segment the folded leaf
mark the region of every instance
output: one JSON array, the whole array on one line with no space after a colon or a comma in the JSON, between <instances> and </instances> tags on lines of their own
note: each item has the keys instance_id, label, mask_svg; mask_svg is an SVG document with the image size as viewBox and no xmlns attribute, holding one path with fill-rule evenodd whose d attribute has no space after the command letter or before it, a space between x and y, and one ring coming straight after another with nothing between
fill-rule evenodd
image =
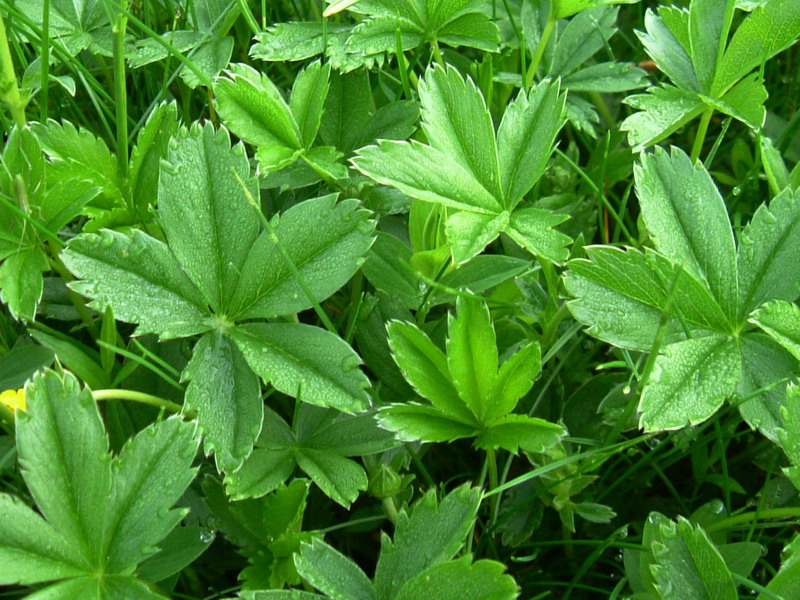
<instances>
[{"instance_id":1,"label":"folded leaf","mask_svg":"<svg viewBox=\"0 0 800 600\"><path fill-rule=\"evenodd\" d=\"M456 301L457 313L448 317L447 361L449 373L461 398L480 423L485 421L496 377L498 365L498 356L494 326L487 304L481 300L460 295Z\"/></svg>"},{"instance_id":2,"label":"folded leaf","mask_svg":"<svg viewBox=\"0 0 800 600\"><path fill-rule=\"evenodd\" d=\"M489 421L512 412L521 398L531 389L534 381L541 371L541 350L538 342L527 342L502 364L495 380L491 395L491 400L488 405L485 417Z\"/></svg>"},{"instance_id":3,"label":"folded leaf","mask_svg":"<svg viewBox=\"0 0 800 600\"><path fill-rule=\"evenodd\" d=\"M290 108L293 117L298 127L301 139L305 148L310 148L314 141L319 129L324 105L329 87L330 65L323 66L318 61L310 65L298 74L293 85L290 103Z\"/></svg>"},{"instance_id":4,"label":"folded leaf","mask_svg":"<svg viewBox=\"0 0 800 600\"><path fill-rule=\"evenodd\" d=\"M691 59L687 51L668 27L662 18L656 15L652 10L648 10L645 15L645 24L646 32L636 32L647 52L665 74L683 90L700 93L702 89L694 70Z\"/></svg>"},{"instance_id":5,"label":"folded leaf","mask_svg":"<svg viewBox=\"0 0 800 600\"><path fill-rule=\"evenodd\" d=\"M710 91L715 77L720 46L724 47L727 41L726 36L733 14L733 10L729 11L726 20L726 9L729 4L728 0L693 0L690 5L689 12L690 53L695 72L701 88L706 92Z\"/></svg>"},{"instance_id":6,"label":"folded leaf","mask_svg":"<svg viewBox=\"0 0 800 600\"><path fill-rule=\"evenodd\" d=\"M452 249L453 260L459 265L475 257L502 232L508 227L510 213L504 211L495 215L461 211L455 211L446 221L445 230Z\"/></svg>"},{"instance_id":7,"label":"folded leaf","mask_svg":"<svg viewBox=\"0 0 800 600\"><path fill-rule=\"evenodd\" d=\"M196 412L198 425L203 433L205 451L207 455L214 453L218 469L222 471L234 471L250 453L261 428L263 417L263 403L258 378L245 361L235 343L218 332L210 332L205 334L195 346L192 357L182 374L182 379L189 381L185 399L187 408Z\"/></svg>"}]
</instances>

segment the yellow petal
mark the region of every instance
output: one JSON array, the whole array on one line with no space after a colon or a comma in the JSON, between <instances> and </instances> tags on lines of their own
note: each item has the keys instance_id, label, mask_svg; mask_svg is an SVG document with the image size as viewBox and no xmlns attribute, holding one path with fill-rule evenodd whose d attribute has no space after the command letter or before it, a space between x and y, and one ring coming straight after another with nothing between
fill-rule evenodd
<instances>
[{"instance_id":1,"label":"yellow petal","mask_svg":"<svg viewBox=\"0 0 800 600\"><path fill-rule=\"evenodd\" d=\"M13 412L17 410L26 410L26 404L24 389L20 389L16 390L7 390L1 393L0 394L0 404L4 405Z\"/></svg>"}]
</instances>

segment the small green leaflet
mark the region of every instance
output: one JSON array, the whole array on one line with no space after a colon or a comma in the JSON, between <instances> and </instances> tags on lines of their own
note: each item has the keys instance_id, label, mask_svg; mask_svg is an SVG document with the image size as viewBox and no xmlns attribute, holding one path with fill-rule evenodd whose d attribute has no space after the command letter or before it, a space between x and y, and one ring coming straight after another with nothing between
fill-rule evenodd
<instances>
[{"instance_id":1,"label":"small green leaflet","mask_svg":"<svg viewBox=\"0 0 800 600\"><path fill-rule=\"evenodd\" d=\"M274 490L290 476L298 466L334 501L347 507L367 488L367 477L363 467L349 457L368 455L384 451L397 445L392 435L378 427L373 415L366 413L355 416L341 415L336 409L327 409L301 404L298 408L291 429L280 416L269 408L265 408L265 423L253 452L236 472L227 475L225 482L228 495L236 500L262 496Z\"/></svg>"},{"instance_id":2,"label":"small green leaflet","mask_svg":"<svg viewBox=\"0 0 800 600\"><path fill-rule=\"evenodd\" d=\"M565 278L566 290L574 297L568 304L575 318L590 327L590 334L618 346L641 351L651 351L661 330L660 352L643 390L639 407L642 426L648 431L675 429L707 419L733 394L748 398L739 408L744 419L776 442L786 384L796 365L789 353L800 352L800 318L794 301L800 293L800 226L800 195L787 189L758 209L736 244L723 200L703 165L692 165L686 154L674 148L670 154L658 148L653 155L644 155L635 169L636 187L644 220L656 251L623 250L602 246L587 248L587 259L572 260ZM774 342L751 326L759 326Z\"/></svg>"},{"instance_id":3,"label":"small green leaflet","mask_svg":"<svg viewBox=\"0 0 800 600\"><path fill-rule=\"evenodd\" d=\"M568 216L533 207L518 207L524 197L542 176L554 147L555 138L564 124L564 96L556 83L544 81L527 92L522 91L509 106L496 133L481 93L469 78L465 80L454 67L434 67L428 70L420 85L423 129L430 145L413 142L384 142L361 149L352 162L357 169L379 183L395 187L413 198L455 209L445 225L454 260L460 264L478 254L501 233L505 233L521 246L536 255L558 263L567 258L569 237L553 229Z\"/></svg>"},{"instance_id":4,"label":"small green leaflet","mask_svg":"<svg viewBox=\"0 0 800 600\"><path fill-rule=\"evenodd\" d=\"M31 585L56 581L48 590L50 597L102 600L111 597L164 598L133 574L137 566L158 551L158 546L185 516L186 509L172 509L197 473L191 466L198 447L193 426L175 416L149 426L128 441L117 456L111 457L107 436L95 401L88 389L81 389L74 376L47 371L34 377L26 388L27 410L17 413L17 441L22 474L42 516L16 498L2 494L0 501L0 584Z\"/></svg>"},{"instance_id":5,"label":"small green leaflet","mask_svg":"<svg viewBox=\"0 0 800 600\"><path fill-rule=\"evenodd\" d=\"M645 17L645 32L639 32L639 37L648 53L677 88L666 84L650 88L647 93L628 97L625 102L641 111L628 117L620 128L628 132L630 145L640 149L660 141L703 112L717 110L741 121L754 130L760 131L766 116L765 102L767 93L762 80L753 70L794 43L800 34L800 4L793 0L772 0L759 6L743 19L728 42L736 8L734 0L691 0L688 10L674 7L660 7L657 14L649 9Z\"/></svg>"},{"instance_id":6,"label":"small green leaflet","mask_svg":"<svg viewBox=\"0 0 800 600\"><path fill-rule=\"evenodd\" d=\"M232 501L225 493L222 487L211 478L204 480L205 499L219 523L219 527L226 537L250 563L239 575L243 590L279 589L288 585L298 585L302 582L295 568L293 558L299 551L302 542L310 542L321 535L312 531L303 531L302 524L310 483L308 479L294 477L288 485L279 485L275 491L261 498Z\"/></svg>"},{"instance_id":7,"label":"small green leaflet","mask_svg":"<svg viewBox=\"0 0 800 600\"><path fill-rule=\"evenodd\" d=\"M91 298L98 311L111 304L118 319L138 324L136 334L155 333L163 340L204 334L182 376L189 381L185 402L195 412L204 435L206 453L214 452L219 469L230 473L249 455L260 430L264 412L257 375L282 392L310 402L350 412L363 409L370 401L365 390L368 380L358 367L360 359L350 346L335 334L307 324L254 322L236 325L238 321L270 318L301 312L330 296L356 272L372 242L372 224L354 199L337 202L334 195L307 200L276 216L264 231L252 201L259 192L242 145L231 147L227 130L196 125L177 134L161 167L158 206L166 243L135 229L130 235L104 230L97 234L84 234L72 240L62 257L67 267L81 279L72 284L75 290ZM316 298L309 298L303 290L314 290Z\"/></svg>"},{"instance_id":8,"label":"small green leaflet","mask_svg":"<svg viewBox=\"0 0 800 600\"><path fill-rule=\"evenodd\" d=\"M364 66L369 67L383 63L385 55L414 49L425 43L436 44L440 42L455 47L472 47L491 52L497 51L499 39L498 28L480 3L473 0L373 0L361 2L357 0L345 0L329 5L326 15L347 9L362 16L357 25L345 25L338 23L326 23L327 29L323 34L322 22L299 22L281 23L256 36L257 42L250 50L251 56L269 61L302 60L325 53L336 70L346 73Z\"/></svg>"},{"instance_id":9,"label":"small green leaflet","mask_svg":"<svg viewBox=\"0 0 800 600\"><path fill-rule=\"evenodd\" d=\"M44 290L43 273L50 269L45 242L58 242L57 233L82 212L87 203L97 196L99 189L82 178L56 172L53 163L46 161L40 143L28 127L21 129L15 127L8 136L0 161L0 286L0 299L7 304L12 316L19 320L33 321Z\"/></svg>"},{"instance_id":10,"label":"small green leaflet","mask_svg":"<svg viewBox=\"0 0 800 600\"><path fill-rule=\"evenodd\" d=\"M449 318L447 353L442 352L415 324L393 321L387 326L393 356L404 376L418 394L429 401L430 405L414 403L394 404L381 408L379 414L381 426L397 433L399 439L406 441L444 442L462 438L475 438L474 444L480 448L503 448L516 453L520 447L530 452L539 452L557 443L565 433L561 427L541 419L512 413L518 401L529 391L541 367L539 343L531 342L524 345L498 368L498 354L493 323L486 303L481 300L459 296L457 300L457 315Z\"/></svg>"},{"instance_id":11,"label":"small green leaflet","mask_svg":"<svg viewBox=\"0 0 800 600\"><path fill-rule=\"evenodd\" d=\"M465 484L457 488L437 503L434 489L427 493L411 507L410 513L400 512L393 539L384 534L381 541L381 552L372 581L357 564L323 541L317 540L304 545L294 561L298 571L305 581L318 590L321 594L293 590L248 591L241 595L247 600L416 600L422 598L435 598L439 600L512 600L517 597L518 589L512 577L503 573L503 565L486 559L473 562L470 554L454 559L470 530L476 516L480 501L480 490Z\"/></svg>"}]
</instances>

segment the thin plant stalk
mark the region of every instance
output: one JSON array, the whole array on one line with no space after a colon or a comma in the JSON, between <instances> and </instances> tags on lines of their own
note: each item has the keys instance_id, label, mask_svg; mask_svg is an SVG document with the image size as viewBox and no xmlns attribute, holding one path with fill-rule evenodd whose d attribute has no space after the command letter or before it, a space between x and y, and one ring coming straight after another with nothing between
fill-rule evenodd
<instances>
[{"instance_id":1,"label":"thin plant stalk","mask_svg":"<svg viewBox=\"0 0 800 600\"><path fill-rule=\"evenodd\" d=\"M26 123L25 109L26 103L19 90L3 18L0 14L0 97L8 106L13 120L18 127L24 127Z\"/></svg>"},{"instance_id":2,"label":"thin plant stalk","mask_svg":"<svg viewBox=\"0 0 800 600\"><path fill-rule=\"evenodd\" d=\"M123 181L127 180L128 172L128 140L127 117L127 98L125 52L125 37L128 19L127 14L128 0L124 0L116 15L112 29L114 35L113 44L113 60L116 127L116 149L118 172Z\"/></svg>"}]
</instances>

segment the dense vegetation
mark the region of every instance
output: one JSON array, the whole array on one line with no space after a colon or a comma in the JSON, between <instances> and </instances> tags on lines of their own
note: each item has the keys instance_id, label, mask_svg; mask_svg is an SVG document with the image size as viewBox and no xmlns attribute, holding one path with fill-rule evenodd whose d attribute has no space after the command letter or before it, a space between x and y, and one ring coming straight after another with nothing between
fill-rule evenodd
<instances>
[{"instance_id":1,"label":"dense vegetation","mask_svg":"<svg viewBox=\"0 0 800 600\"><path fill-rule=\"evenodd\" d=\"M641 600L800 600L800 306L800 53L800 3L795 0L180 0L0 0L0 123L6 140L0 161L0 556L1 597L46 599L451 600L634 598Z\"/></svg>"}]
</instances>

